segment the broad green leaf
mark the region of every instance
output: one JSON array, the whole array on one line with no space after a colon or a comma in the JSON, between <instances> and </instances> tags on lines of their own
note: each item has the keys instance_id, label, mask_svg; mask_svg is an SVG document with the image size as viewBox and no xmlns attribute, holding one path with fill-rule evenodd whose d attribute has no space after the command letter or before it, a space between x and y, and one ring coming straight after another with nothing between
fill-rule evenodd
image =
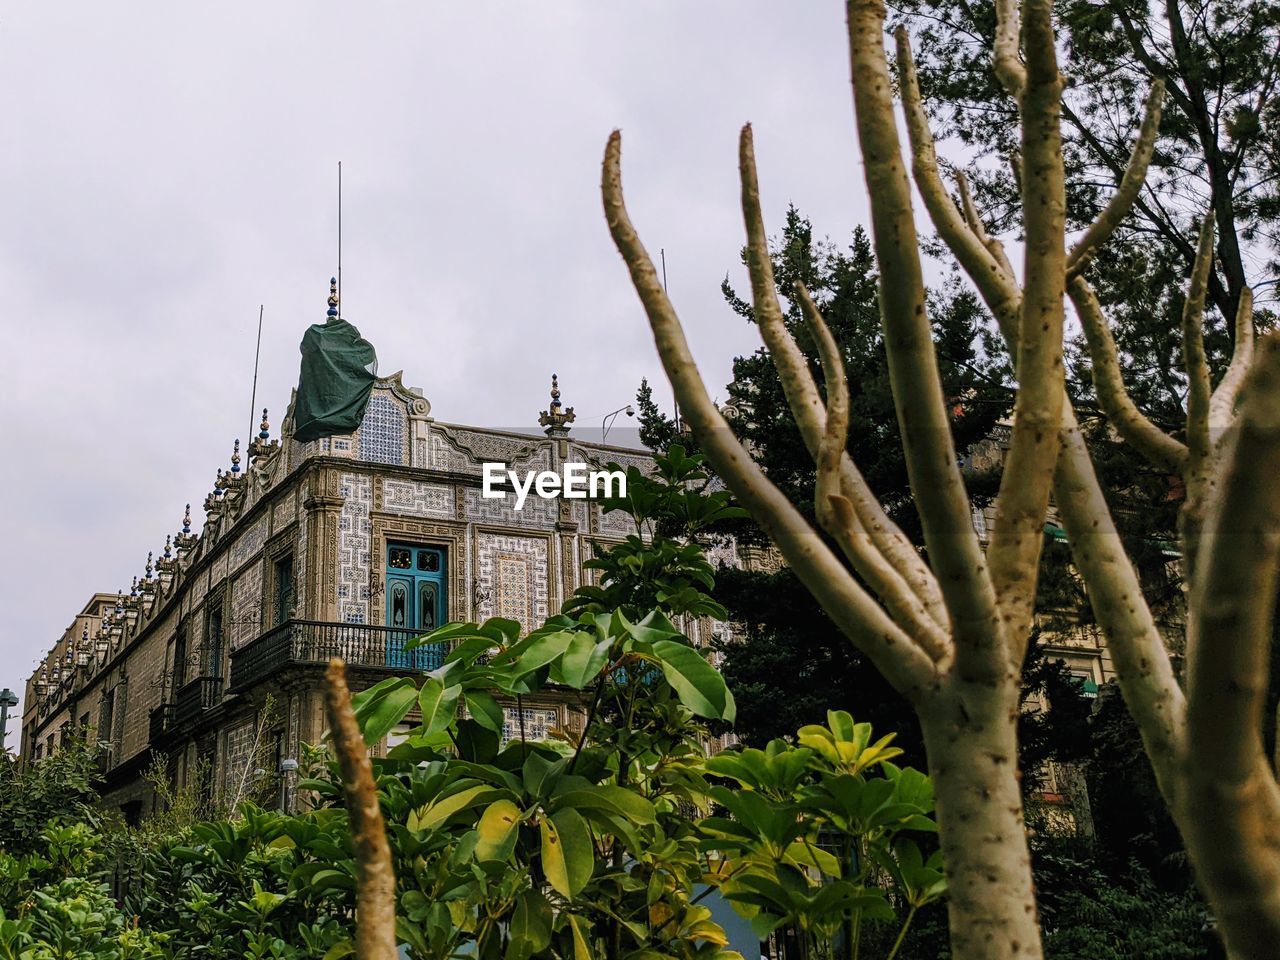
<instances>
[{"instance_id":1,"label":"broad green leaf","mask_svg":"<svg viewBox=\"0 0 1280 960\"><path fill-rule=\"evenodd\" d=\"M575 632L565 652L558 665L558 681L575 689L581 689L594 680L607 660L612 641L608 639L599 642L588 632Z\"/></svg>"},{"instance_id":2,"label":"broad green leaf","mask_svg":"<svg viewBox=\"0 0 1280 960\"><path fill-rule=\"evenodd\" d=\"M486 729L496 732L501 732L504 718L502 709L492 695L483 690L469 690L463 693L469 716Z\"/></svg>"},{"instance_id":3,"label":"broad green leaf","mask_svg":"<svg viewBox=\"0 0 1280 960\"><path fill-rule=\"evenodd\" d=\"M567 889L560 891L571 899L577 896L589 881L595 866L594 846L589 826L580 814L571 807L557 811L549 818L559 839L565 872Z\"/></svg>"},{"instance_id":4,"label":"broad green leaf","mask_svg":"<svg viewBox=\"0 0 1280 960\"><path fill-rule=\"evenodd\" d=\"M587 883L594 868L594 855L589 828L579 814L570 808L558 812L554 817L543 817L540 822L542 866L544 874L552 888L567 898L573 899Z\"/></svg>"},{"instance_id":5,"label":"broad green leaf","mask_svg":"<svg viewBox=\"0 0 1280 960\"><path fill-rule=\"evenodd\" d=\"M495 649L495 644L491 638L483 636L475 636L461 641L450 651L446 658L446 662L461 661L469 665L481 656Z\"/></svg>"},{"instance_id":6,"label":"broad green leaf","mask_svg":"<svg viewBox=\"0 0 1280 960\"><path fill-rule=\"evenodd\" d=\"M736 706L721 674L705 660L697 650L684 644L669 640L662 640L653 644L654 654L658 659L668 683L674 688L683 704L697 715L705 718L732 721L736 715Z\"/></svg>"},{"instance_id":7,"label":"broad green leaf","mask_svg":"<svg viewBox=\"0 0 1280 960\"><path fill-rule=\"evenodd\" d=\"M553 797L553 805L555 809L573 808L579 810L601 810L608 813L620 815L635 823L656 823L656 814L653 804L645 798L625 788L614 785L602 785L588 788L570 790Z\"/></svg>"},{"instance_id":8,"label":"broad green leaf","mask_svg":"<svg viewBox=\"0 0 1280 960\"><path fill-rule=\"evenodd\" d=\"M572 935L574 951L574 960L593 960L584 931L588 921L572 914L567 914L567 919L569 923Z\"/></svg>"},{"instance_id":9,"label":"broad green leaf","mask_svg":"<svg viewBox=\"0 0 1280 960\"><path fill-rule=\"evenodd\" d=\"M505 860L511 855L520 818L520 808L509 799L500 799L491 804L480 818L477 828L479 838L475 848L475 856L477 860Z\"/></svg>"},{"instance_id":10,"label":"broad green leaf","mask_svg":"<svg viewBox=\"0 0 1280 960\"><path fill-rule=\"evenodd\" d=\"M405 648L410 649L422 646L463 640L474 637L479 633L480 629L477 624L464 622L449 622L419 637L411 639L405 643Z\"/></svg>"},{"instance_id":11,"label":"broad green leaf","mask_svg":"<svg viewBox=\"0 0 1280 960\"><path fill-rule=\"evenodd\" d=\"M615 625L611 628L616 634L624 632L636 640L645 643L654 643L682 635L660 611L654 611L637 624L633 624L619 611L614 614Z\"/></svg>"},{"instance_id":12,"label":"broad green leaf","mask_svg":"<svg viewBox=\"0 0 1280 960\"><path fill-rule=\"evenodd\" d=\"M340 960L345 957L352 956L355 952L355 945L353 941L349 940L345 940L335 943L324 955L323 960Z\"/></svg>"},{"instance_id":13,"label":"broad green leaf","mask_svg":"<svg viewBox=\"0 0 1280 960\"><path fill-rule=\"evenodd\" d=\"M521 771L524 787L531 794L541 797L554 788L568 763L568 759L564 757L549 758L539 751L533 749L526 757Z\"/></svg>"},{"instance_id":14,"label":"broad green leaf","mask_svg":"<svg viewBox=\"0 0 1280 960\"><path fill-rule=\"evenodd\" d=\"M541 841L541 859L543 872L550 886L567 898L572 898L570 879L564 851L557 828L548 817L543 817L539 822Z\"/></svg>"},{"instance_id":15,"label":"broad green leaf","mask_svg":"<svg viewBox=\"0 0 1280 960\"><path fill-rule=\"evenodd\" d=\"M522 650L519 656L511 666L516 675L525 675L541 668L564 654L572 640L577 635L576 631L566 631L562 630L538 637L527 647Z\"/></svg>"},{"instance_id":16,"label":"broad green leaf","mask_svg":"<svg viewBox=\"0 0 1280 960\"><path fill-rule=\"evenodd\" d=\"M411 830L432 829L445 822L448 818L462 810L495 797L499 797L505 792L486 784L480 784L455 793L412 813L409 818L408 825Z\"/></svg>"},{"instance_id":17,"label":"broad green leaf","mask_svg":"<svg viewBox=\"0 0 1280 960\"><path fill-rule=\"evenodd\" d=\"M352 703L357 720L360 724L365 743L371 746L381 741L406 715L419 695L412 680L408 678L390 678L354 697Z\"/></svg>"},{"instance_id":18,"label":"broad green leaf","mask_svg":"<svg viewBox=\"0 0 1280 960\"><path fill-rule=\"evenodd\" d=\"M550 945L552 928L552 910L546 899L536 888L526 890L517 900L510 916L510 937L505 960L526 960L534 954L544 950Z\"/></svg>"},{"instance_id":19,"label":"broad green leaf","mask_svg":"<svg viewBox=\"0 0 1280 960\"><path fill-rule=\"evenodd\" d=\"M458 700L462 691L459 685L447 686L440 680L434 677L428 677L422 687L418 698L422 715L422 724L427 735L444 731L455 719Z\"/></svg>"},{"instance_id":20,"label":"broad green leaf","mask_svg":"<svg viewBox=\"0 0 1280 960\"><path fill-rule=\"evenodd\" d=\"M482 633L500 641L505 645L509 645L514 642L521 632L521 624L513 619L498 617L486 619L481 628Z\"/></svg>"},{"instance_id":21,"label":"broad green leaf","mask_svg":"<svg viewBox=\"0 0 1280 960\"><path fill-rule=\"evenodd\" d=\"M786 850L786 859L797 866L815 868L825 875L838 878L842 875L839 859L828 851L800 840L791 843Z\"/></svg>"}]
</instances>

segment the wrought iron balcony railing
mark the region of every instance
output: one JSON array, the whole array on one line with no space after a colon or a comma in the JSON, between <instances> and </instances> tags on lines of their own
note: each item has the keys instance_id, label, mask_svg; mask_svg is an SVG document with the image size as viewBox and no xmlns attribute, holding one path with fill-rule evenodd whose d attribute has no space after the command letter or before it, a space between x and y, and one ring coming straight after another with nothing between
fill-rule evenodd
<instances>
[{"instance_id":1,"label":"wrought iron balcony railing","mask_svg":"<svg viewBox=\"0 0 1280 960\"><path fill-rule=\"evenodd\" d=\"M214 708L221 701L223 684L222 677L198 676L179 689L174 700L172 723L173 728L184 728L196 722L203 713Z\"/></svg>"},{"instance_id":2,"label":"wrought iron balcony railing","mask_svg":"<svg viewBox=\"0 0 1280 960\"><path fill-rule=\"evenodd\" d=\"M407 650L404 645L422 632L381 626L298 620L289 620L273 628L231 654L230 691L239 691L248 689L290 667L326 665L333 657L341 658L348 666L398 672L435 669L441 665L446 651L443 644Z\"/></svg>"}]
</instances>

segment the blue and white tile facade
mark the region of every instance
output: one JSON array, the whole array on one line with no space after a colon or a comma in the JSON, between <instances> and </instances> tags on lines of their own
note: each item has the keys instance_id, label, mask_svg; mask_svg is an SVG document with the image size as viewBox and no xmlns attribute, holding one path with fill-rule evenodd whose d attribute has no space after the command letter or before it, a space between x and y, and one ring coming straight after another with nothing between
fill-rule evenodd
<instances>
[{"instance_id":1,"label":"blue and white tile facade","mask_svg":"<svg viewBox=\"0 0 1280 960\"><path fill-rule=\"evenodd\" d=\"M261 516L243 533L236 540L230 552L230 571L238 570L251 558L261 551L266 539L268 521L266 516Z\"/></svg>"},{"instance_id":2,"label":"blue and white tile facade","mask_svg":"<svg viewBox=\"0 0 1280 960\"><path fill-rule=\"evenodd\" d=\"M338 573L336 582L338 611L340 622L361 624L369 623L370 577L370 553L372 494L372 478L364 474L342 474L340 493L344 499L338 523Z\"/></svg>"},{"instance_id":3,"label":"blue and white tile facade","mask_svg":"<svg viewBox=\"0 0 1280 960\"><path fill-rule=\"evenodd\" d=\"M528 627L540 624L550 616L549 591L549 541L544 538L482 532L477 535L477 564L476 579L479 595L487 598L480 603L479 615L483 617L498 616L515 620Z\"/></svg>"},{"instance_id":4,"label":"blue and white tile facade","mask_svg":"<svg viewBox=\"0 0 1280 960\"><path fill-rule=\"evenodd\" d=\"M375 389L371 395L358 434L358 459L365 462L399 465L405 465L407 453L408 415L404 406L390 391Z\"/></svg>"},{"instance_id":5,"label":"blue and white tile facade","mask_svg":"<svg viewBox=\"0 0 1280 960\"><path fill-rule=\"evenodd\" d=\"M421 482L389 478L382 480L383 510L389 513L438 518L453 519L456 513L456 504L453 487L446 484Z\"/></svg>"},{"instance_id":6,"label":"blue and white tile facade","mask_svg":"<svg viewBox=\"0 0 1280 960\"><path fill-rule=\"evenodd\" d=\"M263 621L263 563L260 558L233 580L231 595L231 618L228 633L233 651L246 643L259 634Z\"/></svg>"}]
</instances>

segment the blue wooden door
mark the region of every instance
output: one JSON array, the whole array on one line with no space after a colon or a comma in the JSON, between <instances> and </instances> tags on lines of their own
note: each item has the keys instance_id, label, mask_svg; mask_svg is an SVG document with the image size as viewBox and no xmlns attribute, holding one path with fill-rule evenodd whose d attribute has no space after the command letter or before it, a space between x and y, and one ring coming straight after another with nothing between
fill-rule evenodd
<instances>
[{"instance_id":1,"label":"blue wooden door","mask_svg":"<svg viewBox=\"0 0 1280 960\"><path fill-rule=\"evenodd\" d=\"M444 644L405 650L405 643L434 629L444 622L446 614L446 556L443 548L393 544L388 546L386 577L387 625L396 629L388 636L387 661L389 666L427 670L434 669L443 662Z\"/></svg>"}]
</instances>

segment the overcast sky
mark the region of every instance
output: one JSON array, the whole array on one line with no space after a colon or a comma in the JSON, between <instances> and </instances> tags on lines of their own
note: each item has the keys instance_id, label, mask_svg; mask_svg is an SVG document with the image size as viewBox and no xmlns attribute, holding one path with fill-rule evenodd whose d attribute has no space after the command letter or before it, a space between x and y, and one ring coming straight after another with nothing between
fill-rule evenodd
<instances>
[{"instance_id":1,"label":"overcast sky","mask_svg":"<svg viewBox=\"0 0 1280 960\"><path fill-rule=\"evenodd\" d=\"M298 373L298 342L308 324L323 320L328 279L336 268L336 163L344 161L344 313L376 347L383 374L402 369L443 420L494 426L530 425L543 405L553 370L584 425L631 400L642 376L663 383L645 321L600 213L599 162L610 129L624 131L624 181L633 216L650 250L666 249L670 287L707 380L720 389L734 355L756 348L755 332L724 306L718 287L726 273L743 285L735 139L743 121L754 122L767 221L774 234L789 200L811 216L819 232L842 240L866 212L854 139L841 2L614 2L276 3L6 4L0 17L0 289L9 362L0 389L6 443L0 581L0 684L21 692L31 668L94 591L123 588L178 525L184 502L200 503L249 422L254 338L259 303L266 305L258 396L277 427Z\"/></svg>"}]
</instances>

